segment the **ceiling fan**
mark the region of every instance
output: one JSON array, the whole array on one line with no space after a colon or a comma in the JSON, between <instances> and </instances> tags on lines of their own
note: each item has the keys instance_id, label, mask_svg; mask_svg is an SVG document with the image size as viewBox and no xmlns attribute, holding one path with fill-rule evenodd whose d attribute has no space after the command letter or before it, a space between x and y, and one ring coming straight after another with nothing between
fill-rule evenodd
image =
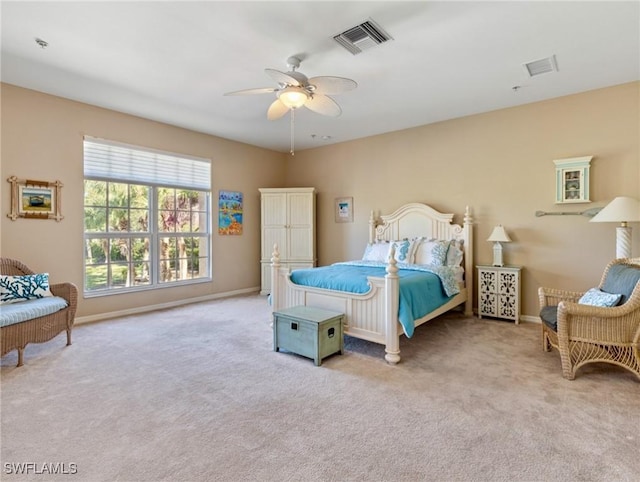
<instances>
[{"instance_id":1,"label":"ceiling fan","mask_svg":"<svg viewBox=\"0 0 640 482\"><path fill-rule=\"evenodd\" d=\"M319 114L336 117L340 115L342 111L340 107L329 95L339 94L357 88L357 82L347 78L331 76L320 76L308 78L300 72L296 71L301 62L300 58L294 56L287 58L287 65L290 70L286 73L273 69L266 68L264 72L277 83L278 87L255 88L229 92L223 95L246 95L270 93L275 93L277 98L269 107L267 113L267 119L272 120L279 119L287 113L303 106Z\"/></svg>"}]
</instances>

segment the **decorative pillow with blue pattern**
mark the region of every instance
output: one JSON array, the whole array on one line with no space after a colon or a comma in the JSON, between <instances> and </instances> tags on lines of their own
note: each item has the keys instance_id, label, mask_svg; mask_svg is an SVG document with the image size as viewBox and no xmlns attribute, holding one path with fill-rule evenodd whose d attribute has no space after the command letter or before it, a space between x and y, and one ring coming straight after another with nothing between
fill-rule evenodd
<instances>
[{"instance_id":1,"label":"decorative pillow with blue pattern","mask_svg":"<svg viewBox=\"0 0 640 482\"><path fill-rule=\"evenodd\" d=\"M53 296L49 288L49 273L41 273L32 275L16 276L0 275L0 303L13 303Z\"/></svg>"},{"instance_id":2,"label":"decorative pillow with blue pattern","mask_svg":"<svg viewBox=\"0 0 640 482\"><path fill-rule=\"evenodd\" d=\"M443 266L445 263L450 244L450 241L446 240L425 240L420 244L415 252L415 264L424 265Z\"/></svg>"},{"instance_id":3,"label":"decorative pillow with blue pattern","mask_svg":"<svg viewBox=\"0 0 640 482\"><path fill-rule=\"evenodd\" d=\"M462 249L463 245L463 240L451 240L450 243L445 262L445 265L450 266L460 266L463 260L464 254Z\"/></svg>"},{"instance_id":4,"label":"decorative pillow with blue pattern","mask_svg":"<svg viewBox=\"0 0 640 482\"><path fill-rule=\"evenodd\" d=\"M578 302L580 304L603 307L611 307L616 306L619 302L622 296L621 294L613 294L604 292L597 288L591 288L582 296Z\"/></svg>"},{"instance_id":5,"label":"decorative pillow with blue pattern","mask_svg":"<svg viewBox=\"0 0 640 482\"><path fill-rule=\"evenodd\" d=\"M403 263L412 263L411 255L413 254L410 249L411 247L411 242L408 240L397 240L399 241L394 241L390 244L395 248L395 261Z\"/></svg>"}]
</instances>

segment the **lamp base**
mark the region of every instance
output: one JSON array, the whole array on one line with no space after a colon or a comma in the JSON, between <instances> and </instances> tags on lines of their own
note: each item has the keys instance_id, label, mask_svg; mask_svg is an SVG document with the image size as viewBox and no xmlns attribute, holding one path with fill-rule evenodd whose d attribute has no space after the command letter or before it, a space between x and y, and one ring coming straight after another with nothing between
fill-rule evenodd
<instances>
[{"instance_id":1,"label":"lamp base","mask_svg":"<svg viewBox=\"0 0 640 482\"><path fill-rule=\"evenodd\" d=\"M503 260L502 249L500 242L495 242L493 248L493 266L497 267L501 267L504 266Z\"/></svg>"},{"instance_id":2,"label":"lamp base","mask_svg":"<svg viewBox=\"0 0 640 482\"><path fill-rule=\"evenodd\" d=\"M616 258L631 258L631 227L625 226L620 226L616 228Z\"/></svg>"}]
</instances>

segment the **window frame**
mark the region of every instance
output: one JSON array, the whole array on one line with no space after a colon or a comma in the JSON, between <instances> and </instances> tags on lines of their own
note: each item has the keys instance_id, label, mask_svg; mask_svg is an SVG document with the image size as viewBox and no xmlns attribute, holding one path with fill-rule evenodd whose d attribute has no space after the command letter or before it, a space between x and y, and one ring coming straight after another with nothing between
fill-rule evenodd
<instances>
[{"instance_id":1,"label":"window frame","mask_svg":"<svg viewBox=\"0 0 640 482\"><path fill-rule=\"evenodd\" d=\"M111 175L109 178L87 174L85 154L85 171L83 179L83 294L85 298L98 297L212 282L212 197L210 175L208 182L208 188L161 184L141 181L140 179L130 180L125 176ZM178 236L190 239L199 239L198 266L206 261L206 267L201 277L163 281L160 274L163 262L160 246L162 238L173 238L177 240ZM159 224L160 212L164 210L159 205L159 193L161 189L173 190L174 200L180 191L197 192L199 198L204 198L203 203L198 205L198 209L179 209L175 201L172 209L178 212L189 212L189 226L188 231L175 230L171 232L161 231ZM148 222L146 231L132 231L129 222L127 231L111 231L109 224L109 214L112 209L126 209L130 220L131 209L141 209L131 204L131 185L147 187L148 191L148 205L146 209ZM111 242L115 239L128 239L127 247L132 250L133 240L146 238L149 244L148 283L134 285L136 261L132 258L122 263L111 259ZM105 192L104 205L85 204L86 190L86 181L105 182ZM92 240L105 240L109 243L103 263L88 263L87 248ZM87 231L86 220L87 209L92 207L105 210L105 218L104 231ZM87 267L102 265L106 267L106 287L90 290L88 284ZM127 184L128 188L127 202L125 206L110 206L109 197L109 183ZM112 268L122 264L127 266L129 280L125 281L130 286L113 285ZM143 152L158 153L162 155L175 156L179 161L182 156L116 143L115 145ZM199 230L193 231L192 219L194 215L199 217L199 221L204 221L203 225L198 224ZM195 258L183 258L192 269ZM177 252L168 262L182 260ZM85 149L87 140L100 143L99 139L85 137ZM176 263L172 269L175 272L180 269ZM110 141L103 141L106 146L114 144ZM184 156L187 161L195 159ZM206 256L201 256L202 251L206 251ZM211 160L199 159L210 163Z\"/></svg>"}]
</instances>

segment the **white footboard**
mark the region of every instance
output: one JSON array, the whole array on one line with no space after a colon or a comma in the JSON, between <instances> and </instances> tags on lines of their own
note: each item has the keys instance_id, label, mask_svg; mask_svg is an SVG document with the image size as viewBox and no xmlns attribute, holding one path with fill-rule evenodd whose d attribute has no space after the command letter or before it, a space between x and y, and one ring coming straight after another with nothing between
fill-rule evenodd
<instances>
[{"instance_id":1,"label":"white footboard","mask_svg":"<svg viewBox=\"0 0 640 482\"><path fill-rule=\"evenodd\" d=\"M400 362L399 337L403 331L397 319L399 296L399 281L395 259L388 265L386 278L368 277L371 289L368 293L362 294L350 293L298 285L291 282L289 269L280 267L278 248L274 246L272 265L271 303L273 311L299 305L315 307L345 313L344 334L385 345L385 359L392 364Z\"/></svg>"}]
</instances>

